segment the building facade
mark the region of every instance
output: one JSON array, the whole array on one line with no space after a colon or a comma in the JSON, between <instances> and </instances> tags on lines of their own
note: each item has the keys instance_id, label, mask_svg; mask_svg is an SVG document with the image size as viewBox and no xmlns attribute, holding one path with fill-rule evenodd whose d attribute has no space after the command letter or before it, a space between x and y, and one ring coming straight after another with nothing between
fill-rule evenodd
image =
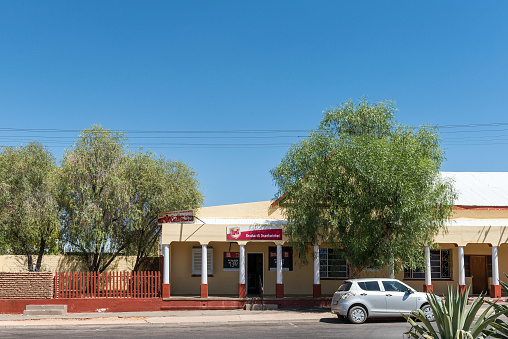
<instances>
[{"instance_id":1,"label":"building facade","mask_svg":"<svg viewBox=\"0 0 508 339\"><path fill-rule=\"evenodd\" d=\"M280 298L286 296L319 297L332 295L348 275L346 261L335 254L332 248L323 243L312 246L307 254L308 265L303 265L294 254L284 234L285 220L282 213L282 207L269 201L210 207L197 210L193 218L173 219L161 216L162 234L160 241L161 252L164 256L163 297L176 296L236 296L242 298L247 296L270 295ZM508 272L508 172L442 172L443 176L453 179L459 195L454 207L454 212L446 231L434 239L437 245L422 248L426 256L426 267L416 270L403 270L394 276L418 290L432 290L443 295L448 285L471 286L473 294L488 292L494 297L499 297L501 292L499 280L508 281L502 272ZM390 275L389 268L377 270L367 270L362 273L362 277L386 277Z\"/></svg>"}]
</instances>

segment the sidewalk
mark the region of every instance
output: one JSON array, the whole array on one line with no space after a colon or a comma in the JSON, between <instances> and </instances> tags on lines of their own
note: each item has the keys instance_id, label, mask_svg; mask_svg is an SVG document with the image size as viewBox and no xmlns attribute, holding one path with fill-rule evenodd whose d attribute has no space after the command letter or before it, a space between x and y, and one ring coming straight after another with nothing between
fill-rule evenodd
<instances>
[{"instance_id":1,"label":"sidewalk","mask_svg":"<svg viewBox=\"0 0 508 339\"><path fill-rule=\"evenodd\" d=\"M12 315L0 314L0 328L11 327L40 326L75 326L98 325L130 325L153 324L186 324L229 323L264 322L268 323L279 322L304 321L318 321L323 318L335 318L336 316L330 313L330 309L322 308L288 310L287 309L271 311L219 310L184 311L129 312L115 313L72 313L60 316L34 316Z\"/></svg>"},{"instance_id":2,"label":"sidewalk","mask_svg":"<svg viewBox=\"0 0 508 339\"><path fill-rule=\"evenodd\" d=\"M212 310L178 311L132 312L90 313L71 313L60 316L25 316L18 314L0 314L0 328L13 327L42 326L68 326L123 325L171 324L175 325L192 324L200 324L249 323L255 322L262 323L292 322L313 321L317 322L323 319L335 319L336 315L332 314L329 308L307 308L305 309L288 309L257 311L233 310ZM478 316L489 306L484 304L476 316Z\"/></svg>"}]
</instances>

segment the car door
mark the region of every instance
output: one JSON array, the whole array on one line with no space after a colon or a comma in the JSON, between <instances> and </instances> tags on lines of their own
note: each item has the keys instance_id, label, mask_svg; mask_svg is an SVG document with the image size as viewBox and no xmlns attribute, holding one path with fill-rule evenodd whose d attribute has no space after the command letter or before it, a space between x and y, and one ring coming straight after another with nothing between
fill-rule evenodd
<instances>
[{"instance_id":1,"label":"car door","mask_svg":"<svg viewBox=\"0 0 508 339\"><path fill-rule=\"evenodd\" d=\"M400 313L408 314L409 313L417 308L417 296L412 292L413 290L407 286L398 281L394 280L383 280L382 283L386 300L386 313L394 315L400 315Z\"/></svg>"},{"instance_id":2,"label":"car door","mask_svg":"<svg viewBox=\"0 0 508 339\"><path fill-rule=\"evenodd\" d=\"M378 281L366 281L362 282L358 282L357 284L359 288L358 292L363 303L368 309L370 315L382 315L386 313L386 298L385 293L381 289Z\"/></svg>"}]
</instances>

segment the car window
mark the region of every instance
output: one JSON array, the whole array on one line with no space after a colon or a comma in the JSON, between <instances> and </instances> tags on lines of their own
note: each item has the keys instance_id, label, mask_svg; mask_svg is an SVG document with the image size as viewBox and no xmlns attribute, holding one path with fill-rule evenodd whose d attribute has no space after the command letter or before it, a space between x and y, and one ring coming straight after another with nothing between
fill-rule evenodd
<instances>
[{"instance_id":1,"label":"car window","mask_svg":"<svg viewBox=\"0 0 508 339\"><path fill-rule=\"evenodd\" d=\"M406 292L408 289L408 287L397 281L382 281L385 291L391 291Z\"/></svg>"},{"instance_id":2,"label":"car window","mask_svg":"<svg viewBox=\"0 0 508 339\"><path fill-rule=\"evenodd\" d=\"M347 282L343 283L339 288L338 291L349 291L352 284L351 282Z\"/></svg>"},{"instance_id":3,"label":"car window","mask_svg":"<svg viewBox=\"0 0 508 339\"><path fill-rule=\"evenodd\" d=\"M361 289L367 291L380 291L380 287L378 282L376 281L368 281L366 282L359 282L358 284Z\"/></svg>"}]
</instances>

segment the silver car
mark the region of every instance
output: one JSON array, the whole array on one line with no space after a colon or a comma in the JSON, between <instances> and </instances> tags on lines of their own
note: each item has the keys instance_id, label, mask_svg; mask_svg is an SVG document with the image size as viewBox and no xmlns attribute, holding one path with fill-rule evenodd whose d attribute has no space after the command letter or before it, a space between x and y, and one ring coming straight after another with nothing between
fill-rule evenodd
<instances>
[{"instance_id":1,"label":"silver car","mask_svg":"<svg viewBox=\"0 0 508 339\"><path fill-rule=\"evenodd\" d=\"M359 324L364 322L369 317L388 317L401 316L401 313L407 314L417 309L421 309L430 321L434 320L432 310L427 301L427 294L420 292L416 292L415 290L396 279L380 278L373 278L369 279L354 279L346 280L333 295L331 306L331 312L340 316L346 317L353 323Z\"/></svg>"}]
</instances>

